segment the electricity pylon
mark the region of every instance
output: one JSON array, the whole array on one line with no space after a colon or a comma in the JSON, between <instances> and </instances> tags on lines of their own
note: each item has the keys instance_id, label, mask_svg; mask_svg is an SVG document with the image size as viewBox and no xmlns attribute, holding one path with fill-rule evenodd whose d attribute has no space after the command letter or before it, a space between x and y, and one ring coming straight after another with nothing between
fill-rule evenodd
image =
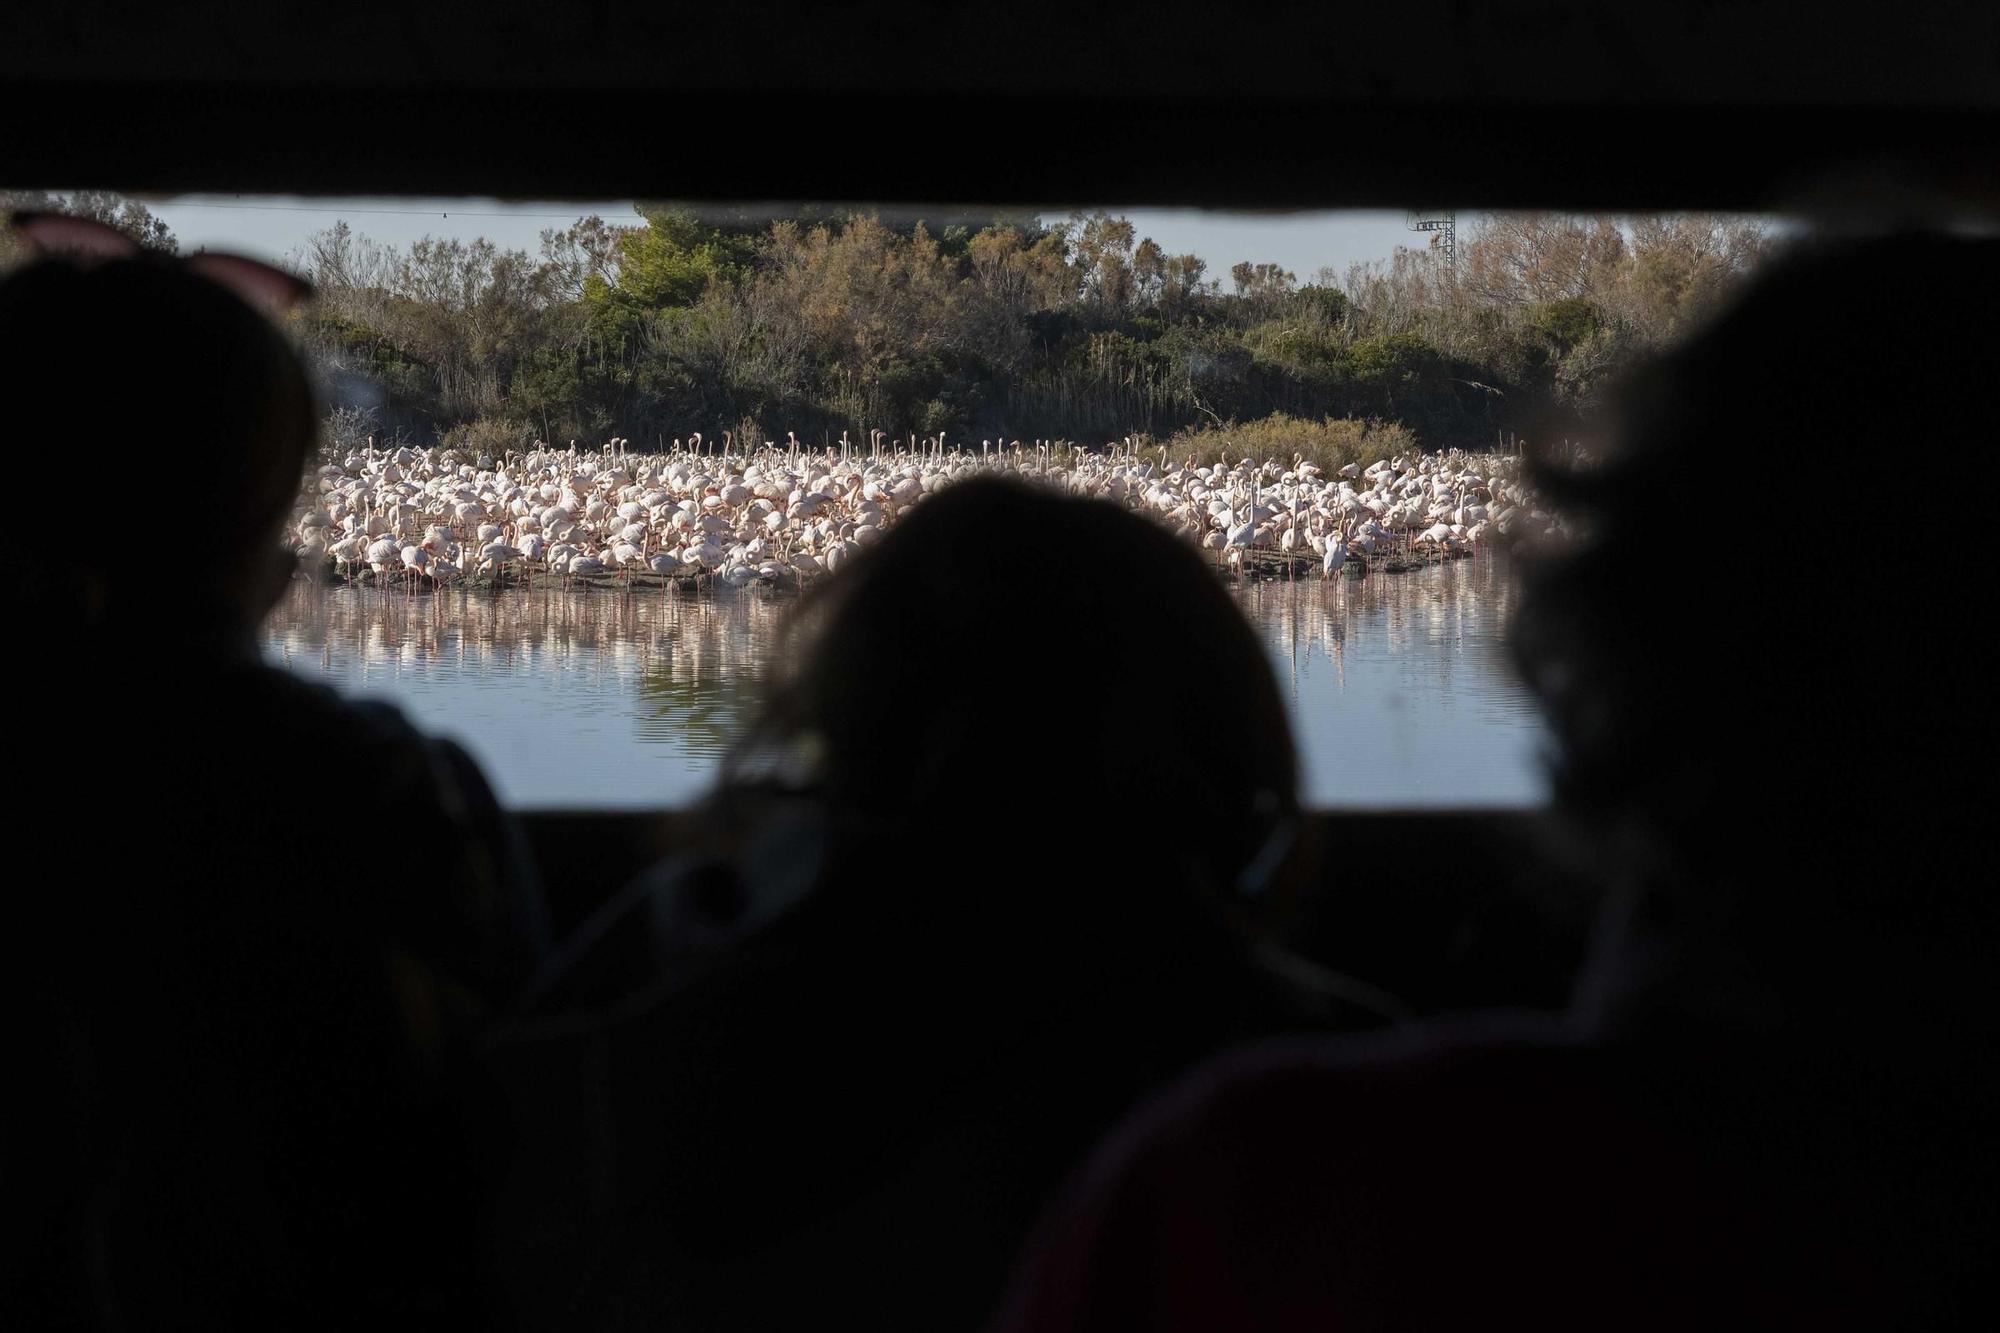
<instances>
[{"instance_id":1,"label":"electricity pylon","mask_svg":"<svg viewBox=\"0 0 2000 1333\"><path fill-rule=\"evenodd\" d=\"M1431 247L1441 252L1446 266L1455 270L1457 258L1455 212L1434 210L1412 210L1407 217L1408 230L1432 234Z\"/></svg>"}]
</instances>

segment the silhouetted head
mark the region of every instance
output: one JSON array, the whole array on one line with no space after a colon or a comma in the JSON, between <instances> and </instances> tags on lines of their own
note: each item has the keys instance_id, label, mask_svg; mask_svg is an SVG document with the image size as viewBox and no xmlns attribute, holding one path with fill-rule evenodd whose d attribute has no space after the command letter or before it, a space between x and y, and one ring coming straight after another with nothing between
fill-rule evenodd
<instances>
[{"instance_id":1,"label":"silhouetted head","mask_svg":"<svg viewBox=\"0 0 2000 1333\"><path fill-rule=\"evenodd\" d=\"M8 561L18 595L47 617L94 629L150 621L207 631L239 631L253 626L283 587L291 566L278 540L315 437L317 416L306 371L280 331L230 290L168 258L145 255L107 260L40 259L0 279L0 394L18 457L42 477L39 488L59 495Z\"/></svg>"},{"instance_id":2,"label":"silhouetted head","mask_svg":"<svg viewBox=\"0 0 2000 1333\"><path fill-rule=\"evenodd\" d=\"M1513 644L1526 681L1541 697L1559 742L1553 769L1558 807L1594 837L1605 864L1650 884L1654 907L1680 924L1781 951L1825 928L1866 936L1878 926L1947 934L1993 923L1991 895L1963 858L1992 788L1984 738L1991 673L1984 642L1985 530L1994 374L2000 367L2000 243L1926 235L1802 247L1759 276L1705 331L1631 378L1594 462L1565 468L1543 458L1532 479L1581 531L1574 549L1529 564Z\"/></svg>"},{"instance_id":3,"label":"silhouetted head","mask_svg":"<svg viewBox=\"0 0 2000 1333\"><path fill-rule=\"evenodd\" d=\"M1195 554L1162 528L1112 505L991 478L957 482L929 498L829 582L796 623L792 673L777 682L730 771L740 777L776 750L804 755L811 786L839 826L867 830L885 857L941 856L935 871L947 881L957 870L1055 866L1105 878L1101 893L1152 895L1190 883L1227 890L1297 811L1296 761L1283 704L1261 646L1223 588Z\"/></svg>"}]
</instances>

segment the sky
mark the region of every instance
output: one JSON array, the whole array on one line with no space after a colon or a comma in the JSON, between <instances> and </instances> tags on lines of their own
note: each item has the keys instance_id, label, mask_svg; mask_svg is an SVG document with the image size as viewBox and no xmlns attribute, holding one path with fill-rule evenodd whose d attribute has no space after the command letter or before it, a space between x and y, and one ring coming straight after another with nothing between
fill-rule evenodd
<instances>
[{"instance_id":1,"label":"sky","mask_svg":"<svg viewBox=\"0 0 2000 1333\"><path fill-rule=\"evenodd\" d=\"M594 212L609 221L636 221L631 200L541 202L464 198L327 198L239 195L189 195L145 199L148 206L172 228L184 251L206 246L281 262L309 235L344 219L360 234L401 247L425 236L490 239L507 247L536 251L543 228L561 228ZM1424 238L1407 231L1403 212L1357 211L1264 214L1106 207L1131 219L1141 237L1149 236L1170 253L1194 252L1206 261L1210 277L1224 277L1236 261L1275 262L1307 283L1322 265L1344 272L1350 262L1387 259L1398 245L1422 245ZM1067 214L1044 214L1045 220L1058 221Z\"/></svg>"}]
</instances>

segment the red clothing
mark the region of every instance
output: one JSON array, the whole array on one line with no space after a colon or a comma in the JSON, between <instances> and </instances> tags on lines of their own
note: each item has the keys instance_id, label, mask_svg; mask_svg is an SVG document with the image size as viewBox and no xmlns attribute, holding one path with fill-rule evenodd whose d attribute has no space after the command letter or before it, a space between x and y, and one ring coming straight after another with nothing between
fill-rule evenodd
<instances>
[{"instance_id":1,"label":"red clothing","mask_svg":"<svg viewBox=\"0 0 2000 1333\"><path fill-rule=\"evenodd\" d=\"M1872 1301L1865 1249L1845 1230L1838 1168L1815 1188L1786 1162L1766 1172L1743 1151L1749 1141L1692 1128L1671 1109L1675 1097L1627 1076L1623 1057L1572 1043L1552 1024L1503 1022L1432 1029L1428 1032L1274 1043L1221 1058L1189 1077L1109 1140L1048 1220L1027 1255L998 1328L1007 1333L1074 1333L1081 1330L1289 1330L1481 1327L1682 1328L1725 1324L1812 1327L1852 1324ZM1711 1086L1695 1102L1714 1108Z\"/></svg>"}]
</instances>

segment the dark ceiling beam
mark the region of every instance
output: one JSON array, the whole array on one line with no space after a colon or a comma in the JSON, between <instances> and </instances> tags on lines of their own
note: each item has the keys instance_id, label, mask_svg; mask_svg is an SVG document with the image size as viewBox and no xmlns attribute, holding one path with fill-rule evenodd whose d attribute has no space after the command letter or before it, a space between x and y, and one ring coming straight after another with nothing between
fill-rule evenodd
<instances>
[{"instance_id":1,"label":"dark ceiling beam","mask_svg":"<svg viewBox=\"0 0 2000 1333\"><path fill-rule=\"evenodd\" d=\"M417 89L432 86L501 90L546 114L587 114L594 93L620 89L641 96L659 121L690 115L711 122L773 100L810 117L820 100L875 93L910 99L1146 97L1167 90L1215 104L1271 95L1402 106L1440 97L1483 105L1558 103L1582 109L1606 104L1993 105L2000 100L2000 9L1989 0L1897 0L1893 6L1828 4L1825 0L1322 0L1307 5L1238 0L1012 0L1005 4L941 4L929 0L346 0L324 5L273 5L267 0L187 0L136 7L127 0L18 4L0 22L0 84L23 78L61 82L308 85L316 79Z\"/></svg>"},{"instance_id":2,"label":"dark ceiling beam","mask_svg":"<svg viewBox=\"0 0 2000 1333\"><path fill-rule=\"evenodd\" d=\"M0 185L189 192L469 195L1023 205L1178 205L1222 208L1427 207L1765 210L1787 206L1828 178L1892 161L1900 173L1964 192L1991 192L2000 155L2000 108L1806 106L1371 104L1127 97L1102 101L1054 96L1017 100L924 95L857 95L811 102L748 99L692 124L664 115L657 92L601 90L585 100L523 96L518 90L330 84L295 86L16 83L0 84Z\"/></svg>"}]
</instances>

